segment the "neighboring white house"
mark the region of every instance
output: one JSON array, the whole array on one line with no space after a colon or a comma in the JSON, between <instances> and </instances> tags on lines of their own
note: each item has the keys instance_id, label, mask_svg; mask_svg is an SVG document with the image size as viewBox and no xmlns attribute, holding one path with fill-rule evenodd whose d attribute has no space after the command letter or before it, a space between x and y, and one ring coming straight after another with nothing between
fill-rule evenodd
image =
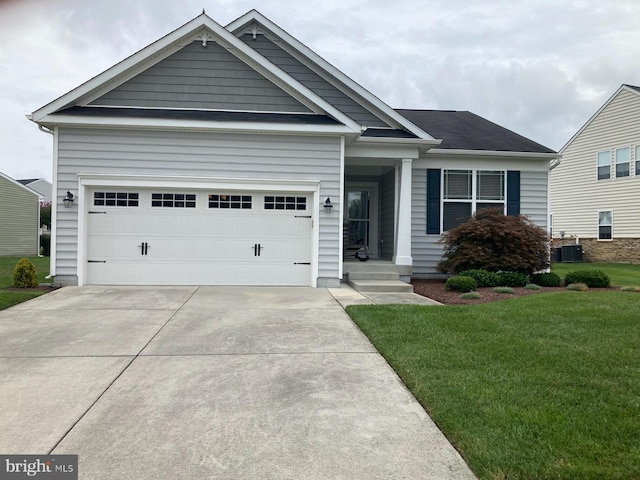
<instances>
[{"instance_id":1,"label":"neighboring white house","mask_svg":"<svg viewBox=\"0 0 640 480\"><path fill-rule=\"evenodd\" d=\"M640 87L623 84L568 142L561 150L562 160L559 166L551 172L551 210L553 221L553 235L557 243L582 243L585 260L640 263Z\"/></svg>"},{"instance_id":2,"label":"neighboring white house","mask_svg":"<svg viewBox=\"0 0 640 480\"><path fill-rule=\"evenodd\" d=\"M39 194L10 177L0 172L0 256L36 256L39 252L39 213Z\"/></svg>"},{"instance_id":3,"label":"neighboring white house","mask_svg":"<svg viewBox=\"0 0 640 480\"><path fill-rule=\"evenodd\" d=\"M203 14L34 113L29 118L54 133L54 151L51 270L58 284L195 284L339 286L353 261L353 246L367 246L370 257L393 267L404 278L433 275L442 251L439 235L482 207L500 205L509 214L523 214L547 228L549 162L559 154L469 112L392 109L254 9L225 27ZM68 191L75 199L68 209L61 204Z\"/></svg>"},{"instance_id":4,"label":"neighboring white house","mask_svg":"<svg viewBox=\"0 0 640 480\"><path fill-rule=\"evenodd\" d=\"M41 199L40 200L41 206L47 206L50 204L52 196L52 184L45 179L39 178L33 179L20 179L17 181L35 191L41 195Z\"/></svg>"}]
</instances>

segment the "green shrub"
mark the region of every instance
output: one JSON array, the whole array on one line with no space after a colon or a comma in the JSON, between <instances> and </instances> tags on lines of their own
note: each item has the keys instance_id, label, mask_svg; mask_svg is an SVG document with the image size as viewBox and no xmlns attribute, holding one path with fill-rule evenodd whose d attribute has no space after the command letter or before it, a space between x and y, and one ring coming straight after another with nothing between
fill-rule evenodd
<instances>
[{"instance_id":1,"label":"green shrub","mask_svg":"<svg viewBox=\"0 0 640 480\"><path fill-rule=\"evenodd\" d=\"M466 222L443 233L441 242L444 246L443 258L436 267L439 272L456 274L471 269L483 269L491 272L508 271L530 274L549 268L549 236L545 229L535 225L525 216L504 215L502 208L487 208L480 210Z\"/></svg>"},{"instance_id":2,"label":"green shrub","mask_svg":"<svg viewBox=\"0 0 640 480\"><path fill-rule=\"evenodd\" d=\"M40 242L41 254L46 257L50 256L50 241L51 237L50 234L42 234L40 237Z\"/></svg>"},{"instance_id":3,"label":"green shrub","mask_svg":"<svg viewBox=\"0 0 640 480\"><path fill-rule=\"evenodd\" d=\"M493 287L498 286L499 278L497 274L486 270L478 269L473 269L471 270L466 270L460 273L460 275L470 277L475 279L478 287Z\"/></svg>"},{"instance_id":4,"label":"green shrub","mask_svg":"<svg viewBox=\"0 0 640 480\"><path fill-rule=\"evenodd\" d=\"M28 288L37 287L39 283L36 269L32 262L27 258L23 258L19 260L14 269L13 286L17 288Z\"/></svg>"},{"instance_id":5,"label":"green shrub","mask_svg":"<svg viewBox=\"0 0 640 480\"><path fill-rule=\"evenodd\" d=\"M530 283L530 277L526 274L515 272L501 272L497 274L499 279L498 286L515 287L523 287L529 283Z\"/></svg>"},{"instance_id":6,"label":"green shrub","mask_svg":"<svg viewBox=\"0 0 640 480\"><path fill-rule=\"evenodd\" d=\"M589 288L588 287L585 283L572 283L568 285L567 286L567 290L576 291L585 291Z\"/></svg>"},{"instance_id":7,"label":"green shrub","mask_svg":"<svg viewBox=\"0 0 640 480\"><path fill-rule=\"evenodd\" d=\"M541 287L538 285L534 283L530 283L532 284L526 284L524 288L528 290L537 290L535 291L541 290Z\"/></svg>"},{"instance_id":8,"label":"green shrub","mask_svg":"<svg viewBox=\"0 0 640 480\"><path fill-rule=\"evenodd\" d=\"M450 278L446 281L445 286L446 290L453 291L462 292L464 293L474 291L477 287L477 282L473 278L465 276L455 276Z\"/></svg>"},{"instance_id":9,"label":"green shrub","mask_svg":"<svg viewBox=\"0 0 640 480\"><path fill-rule=\"evenodd\" d=\"M534 284L544 287L559 287L561 284L561 277L555 273L552 272L548 273L541 273L532 275L531 279Z\"/></svg>"},{"instance_id":10,"label":"green shrub","mask_svg":"<svg viewBox=\"0 0 640 480\"><path fill-rule=\"evenodd\" d=\"M608 288L610 285L610 278L603 272L599 270L581 270L567 273L565 280L565 284L579 283L583 283L592 288Z\"/></svg>"},{"instance_id":11,"label":"green shrub","mask_svg":"<svg viewBox=\"0 0 640 480\"><path fill-rule=\"evenodd\" d=\"M515 291L510 287L495 287L493 290L493 292L497 293L506 294L515 294Z\"/></svg>"},{"instance_id":12,"label":"green shrub","mask_svg":"<svg viewBox=\"0 0 640 480\"><path fill-rule=\"evenodd\" d=\"M468 292L461 295L461 299L468 299L466 300L478 299L482 298L481 294L475 291L470 291L472 292Z\"/></svg>"}]
</instances>

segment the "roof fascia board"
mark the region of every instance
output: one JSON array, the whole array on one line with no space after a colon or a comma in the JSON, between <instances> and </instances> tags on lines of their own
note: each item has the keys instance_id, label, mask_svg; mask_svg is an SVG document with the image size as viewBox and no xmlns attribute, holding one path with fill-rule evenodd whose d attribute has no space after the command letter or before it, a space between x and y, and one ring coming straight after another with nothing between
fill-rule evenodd
<instances>
[{"instance_id":1,"label":"roof fascia board","mask_svg":"<svg viewBox=\"0 0 640 480\"><path fill-rule=\"evenodd\" d=\"M640 95L640 92L627 86L623 84L616 91L587 121L569 140L560 150L560 153L563 153L570 145L600 114L604 109L608 107L611 102L624 90L637 95Z\"/></svg>"},{"instance_id":2,"label":"roof fascia board","mask_svg":"<svg viewBox=\"0 0 640 480\"><path fill-rule=\"evenodd\" d=\"M0 171L0 175L3 179L4 178L10 182L11 183L34 195L39 198L41 198L41 194L40 194L27 186L26 186L9 176L1 172Z\"/></svg>"},{"instance_id":3,"label":"roof fascia board","mask_svg":"<svg viewBox=\"0 0 640 480\"><path fill-rule=\"evenodd\" d=\"M248 64L295 98L313 110L326 113L347 126L353 131L362 132L361 126L273 64L205 14L201 14L186 24L119 63L51 103L33 113L33 120L39 122L43 117L68 105L87 95L95 89L138 65L154 55L166 49L177 42L197 33L202 27L206 27L219 39L222 46L226 48L234 55ZM165 56L159 55L162 59L182 47L174 44L175 50L168 49Z\"/></svg>"},{"instance_id":4,"label":"roof fascia board","mask_svg":"<svg viewBox=\"0 0 640 480\"><path fill-rule=\"evenodd\" d=\"M253 21L257 22L261 24L309 60L314 65L319 67L336 80L344 85L359 96L382 114L403 128L423 139L434 139L433 137L388 106L378 98L314 52L310 49L256 10L254 9L230 23L225 28L231 32L236 33L249 23Z\"/></svg>"},{"instance_id":5,"label":"roof fascia board","mask_svg":"<svg viewBox=\"0 0 640 480\"><path fill-rule=\"evenodd\" d=\"M433 147L440 144L443 141L438 139L408 138L378 137L364 137L360 136L357 140L358 143L369 144L367 143L378 144L386 144L403 145L418 146Z\"/></svg>"},{"instance_id":6,"label":"roof fascia board","mask_svg":"<svg viewBox=\"0 0 640 480\"><path fill-rule=\"evenodd\" d=\"M503 151L479 150L446 149L432 148L426 153L430 154L451 155L484 156L513 157L523 158L542 159L548 160L562 157L560 153L547 153L525 152Z\"/></svg>"},{"instance_id":7,"label":"roof fascia board","mask_svg":"<svg viewBox=\"0 0 640 480\"><path fill-rule=\"evenodd\" d=\"M174 130L228 131L251 133L289 133L311 135L338 135L353 134L353 130L343 125L297 125L260 122L219 121L188 120L109 117L81 117L74 115L55 114L41 118L40 123L50 127L56 126L122 128L159 129Z\"/></svg>"}]
</instances>

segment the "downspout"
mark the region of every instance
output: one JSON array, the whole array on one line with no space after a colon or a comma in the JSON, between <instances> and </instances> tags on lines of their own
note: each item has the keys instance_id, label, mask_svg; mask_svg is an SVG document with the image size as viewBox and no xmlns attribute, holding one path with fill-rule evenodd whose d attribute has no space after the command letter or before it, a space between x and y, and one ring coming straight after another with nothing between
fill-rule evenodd
<instances>
[{"instance_id":1,"label":"downspout","mask_svg":"<svg viewBox=\"0 0 640 480\"><path fill-rule=\"evenodd\" d=\"M51 135L54 136L54 132L51 130L47 128L42 125L38 124L38 126L39 130L43 132ZM50 270L49 274L44 278L48 280L49 280L55 276L55 274ZM52 222L53 220L53 213L52 211L51 220ZM30 115L26 116L31 120ZM53 199L52 201L52 210L53 208Z\"/></svg>"}]
</instances>

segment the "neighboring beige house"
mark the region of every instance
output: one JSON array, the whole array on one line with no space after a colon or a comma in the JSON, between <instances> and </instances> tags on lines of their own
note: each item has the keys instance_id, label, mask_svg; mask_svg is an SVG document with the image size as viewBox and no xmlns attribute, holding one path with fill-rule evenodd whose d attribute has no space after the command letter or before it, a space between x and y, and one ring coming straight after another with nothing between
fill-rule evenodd
<instances>
[{"instance_id":1,"label":"neighboring beige house","mask_svg":"<svg viewBox=\"0 0 640 480\"><path fill-rule=\"evenodd\" d=\"M550 207L554 245L578 243L583 245L584 260L610 262L640 263L640 87L623 84L569 141L561 150L562 162L550 174Z\"/></svg>"},{"instance_id":2,"label":"neighboring beige house","mask_svg":"<svg viewBox=\"0 0 640 480\"><path fill-rule=\"evenodd\" d=\"M0 172L0 256L33 256L38 254L39 248L39 203L40 195L17 181Z\"/></svg>"}]
</instances>

